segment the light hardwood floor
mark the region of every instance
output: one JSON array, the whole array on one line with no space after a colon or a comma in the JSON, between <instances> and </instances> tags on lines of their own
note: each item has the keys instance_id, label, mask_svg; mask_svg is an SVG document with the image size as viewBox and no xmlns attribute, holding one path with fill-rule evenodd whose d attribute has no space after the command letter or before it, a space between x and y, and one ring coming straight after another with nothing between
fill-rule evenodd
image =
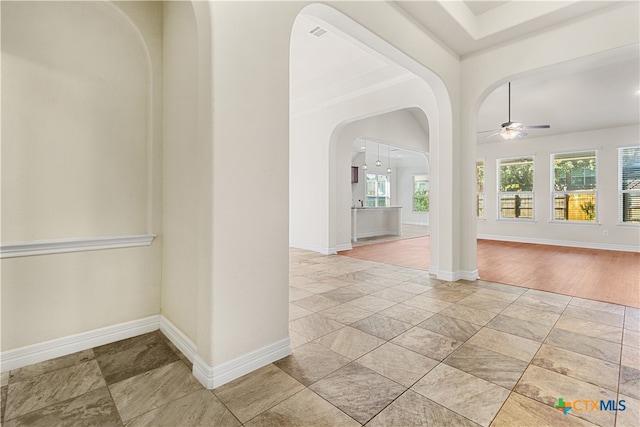
<instances>
[{"instance_id":1,"label":"light hardwood floor","mask_svg":"<svg viewBox=\"0 0 640 427\"><path fill-rule=\"evenodd\" d=\"M546 291L600 301L636 307L640 307L640 253L599 250L484 240L478 239L478 267L480 279L484 280ZM429 236L423 236L375 244L370 244L339 253L345 256L423 270L429 270Z\"/></svg>"}]
</instances>

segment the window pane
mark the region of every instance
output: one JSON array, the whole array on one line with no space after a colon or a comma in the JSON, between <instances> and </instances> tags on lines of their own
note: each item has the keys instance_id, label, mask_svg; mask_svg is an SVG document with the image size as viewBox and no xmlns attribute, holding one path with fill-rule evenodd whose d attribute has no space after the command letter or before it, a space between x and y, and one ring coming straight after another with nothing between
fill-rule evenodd
<instances>
[{"instance_id":1,"label":"window pane","mask_svg":"<svg viewBox=\"0 0 640 427\"><path fill-rule=\"evenodd\" d=\"M621 164L622 171L621 173L622 181L621 190L640 190L640 147L630 147L621 149Z\"/></svg>"},{"instance_id":2,"label":"window pane","mask_svg":"<svg viewBox=\"0 0 640 427\"><path fill-rule=\"evenodd\" d=\"M414 175L413 204L413 212L428 212L429 210L428 180L428 175Z\"/></svg>"},{"instance_id":3,"label":"window pane","mask_svg":"<svg viewBox=\"0 0 640 427\"><path fill-rule=\"evenodd\" d=\"M568 193L564 194L554 194L554 220L583 221L595 221L596 217L596 194L592 193Z\"/></svg>"},{"instance_id":4,"label":"window pane","mask_svg":"<svg viewBox=\"0 0 640 427\"><path fill-rule=\"evenodd\" d=\"M526 158L506 159L499 160L499 167L500 181L499 192L506 192L533 191L533 157L524 157Z\"/></svg>"},{"instance_id":5,"label":"window pane","mask_svg":"<svg viewBox=\"0 0 640 427\"><path fill-rule=\"evenodd\" d=\"M476 164L476 176L477 190L475 190L479 193L483 193L484 178L484 162L482 161L477 161Z\"/></svg>"},{"instance_id":6,"label":"window pane","mask_svg":"<svg viewBox=\"0 0 640 427\"><path fill-rule=\"evenodd\" d=\"M477 213L477 217L480 218L484 218L484 204L483 193L478 193L477 196L476 201Z\"/></svg>"},{"instance_id":7,"label":"window pane","mask_svg":"<svg viewBox=\"0 0 640 427\"><path fill-rule=\"evenodd\" d=\"M520 218L533 219L533 194L500 194L499 196L500 218Z\"/></svg>"},{"instance_id":8,"label":"window pane","mask_svg":"<svg viewBox=\"0 0 640 427\"><path fill-rule=\"evenodd\" d=\"M635 192L633 193L623 193L622 198L622 204L623 208L622 213L624 223L625 222L636 222L640 223L640 192Z\"/></svg>"},{"instance_id":9,"label":"window pane","mask_svg":"<svg viewBox=\"0 0 640 427\"><path fill-rule=\"evenodd\" d=\"M596 188L596 154L594 150L587 152L559 154L554 155L554 191L560 191L592 190Z\"/></svg>"}]
</instances>

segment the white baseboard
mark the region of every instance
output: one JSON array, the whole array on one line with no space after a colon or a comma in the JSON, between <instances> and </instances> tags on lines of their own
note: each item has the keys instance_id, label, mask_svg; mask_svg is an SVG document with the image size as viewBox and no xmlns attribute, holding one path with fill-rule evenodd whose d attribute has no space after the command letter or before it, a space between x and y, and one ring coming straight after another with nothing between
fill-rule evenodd
<instances>
[{"instance_id":1,"label":"white baseboard","mask_svg":"<svg viewBox=\"0 0 640 427\"><path fill-rule=\"evenodd\" d=\"M348 250L352 250L353 248L351 243L346 243L348 244L340 244L335 247L336 252L344 251Z\"/></svg>"},{"instance_id":2,"label":"white baseboard","mask_svg":"<svg viewBox=\"0 0 640 427\"><path fill-rule=\"evenodd\" d=\"M179 329L171 322L163 316L160 316L160 323L159 327L161 332L182 352L189 361L193 363L197 356L197 346Z\"/></svg>"},{"instance_id":3,"label":"white baseboard","mask_svg":"<svg viewBox=\"0 0 640 427\"><path fill-rule=\"evenodd\" d=\"M164 316L156 315L149 317L35 344L7 351L0 353L0 371L5 372L106 344L159 330L193 363L193 376L207 388L211 389L217 387L291 354L290 338L286 338L219 365L211 367L198 356L196 346L189 338Z\"/></svg>"},{"instance_id":4,"label":"white baseboard","mask_svg":"<svg viewBox=\"0 0 640 427\"><path fill-rule=\"evenodd\" d=\"M316 246L314 245L302 244L290 243L290 247L300 249L307 250L320 253L320 254L327 255L331 255L336 254L336 247L332 248Z\"/></svg>"},{"instance_id":5,"label":"white baseboard","mask_svg":"<svg viewBox=\"0 0 640 427\"><path fill-rule=\"evenodd\" d=\"M158 330L160 326L160 314L90 331L6 351L0 354L0 371L3 372L63 356L113 342Z\"/></svg>"},{"instance_id":6,"label":"white baseboard","mask_svg":"<svg viewBox=\"0 0 640 427\"><path fill-rule=\"evenodd\" d=\"M559 246L593 249L632 252L640 252L640 245L626 245L588 242L574 241L559 240L528 237L520 237L496 235L477 234L478 239L513 242Z\"/></svg>"},{"instance_id":7,"label":"white baseboard","mask_svg":"<svg viewBox=\"0 0 640 427\"><path fill-rule=\"evenodd\" d=\"M435 275L437 279L447 281L454 282L460 280L474 281L479 278L479 274L477 269L469 271L465 270L450 271L446 271L440 270L436 267L429 267L429 273Z\"/></svg>"},{"instance_id":8,"label":"white baseboard","mask_svg":"<svg viewBox=\"0 0 640 427\"><path fill-rule=\"evenodd\" d=\"M194 361L193 372L194 377L207 389L212 389L218 387L253 371L278 360L291 354L291 347L289 337L256 350L224 363L211 367L197 355Z\"/></svg>"}]
</instances>

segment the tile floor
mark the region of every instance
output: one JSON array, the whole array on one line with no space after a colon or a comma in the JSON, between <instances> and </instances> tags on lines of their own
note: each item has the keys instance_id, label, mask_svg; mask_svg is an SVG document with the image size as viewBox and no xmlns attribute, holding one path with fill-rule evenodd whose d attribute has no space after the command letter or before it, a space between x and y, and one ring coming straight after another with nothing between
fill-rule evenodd
<instances>
[{"instance_id":1,"label":"tile floor","mask_svg":"<svg viewBox=\"0 0 640 427\"><path fill-rule=\"evenodd\" d=\"M291 250L290 285L290 334L294 354L208 392L190 375L191 367L159 331L2 374L2 421L5 426L25 425L232 426L423 426L519 426L566 425L637 426L640 415L640 309L481 281L452 283L437 281L422 271L338 256L324 256L300 250ZM553 407L561 396L565 400L625 400L625 411L570 410L567 416Z\"/></svg>"}]
</instances>

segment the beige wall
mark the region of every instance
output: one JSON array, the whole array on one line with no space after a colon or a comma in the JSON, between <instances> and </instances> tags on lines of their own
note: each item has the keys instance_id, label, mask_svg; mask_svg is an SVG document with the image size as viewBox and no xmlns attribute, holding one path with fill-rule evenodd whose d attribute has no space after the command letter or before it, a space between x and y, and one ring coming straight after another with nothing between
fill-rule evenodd
<instances>
[{"instance_id":1,"label":"beige wall","mask_svg":"<svg viewBox=\"0 0 640 427\"><path fill-rule=\"evenodd\" d=\"M195 343L197 339L198 312L197 307L198 277L198 265L204 261L199 255L198 242L200 235L198 215L201 201L207 199L204 189L199 160L201 153L198 136L198 36L193 8L190 2L166 2L164 6L163 31L164 35L163 54L163 96L164 102L163 123L163 237L162 278L162 314Z\"/></svg>"},{"instance_id":2,"label":"beige wall","mask_svg":"<svg viewBox=\"0 0 640 427\"><path fill-rule=\"evenodd\" d=\"M101 2L2 2L2 243L154 233L160 232L161 68L162 23L161 4L152 3L123 3L118 6ZM158 239L149 247L2 259L2 351L160 313L160 243Z\"/></svg>"}]
</instances>

